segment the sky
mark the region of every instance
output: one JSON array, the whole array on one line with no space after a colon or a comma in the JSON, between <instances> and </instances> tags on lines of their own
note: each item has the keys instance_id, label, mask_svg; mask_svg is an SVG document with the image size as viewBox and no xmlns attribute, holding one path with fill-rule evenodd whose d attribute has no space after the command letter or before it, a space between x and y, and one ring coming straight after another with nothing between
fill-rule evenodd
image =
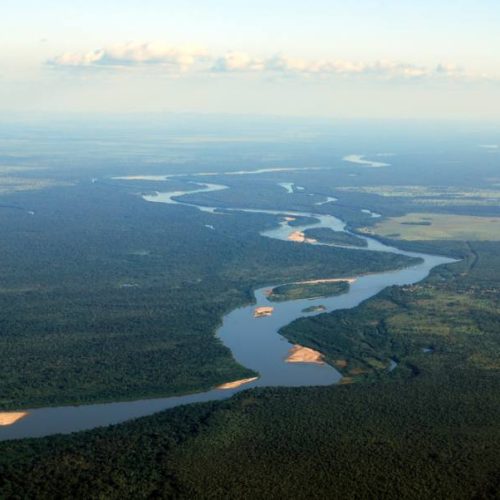
<instances>
[{"instance_id":1,"label":"sky","mask_svg":"<svg viewBox=\"0 0 500 500\"><path fill-rule=\"evenodd\" d=\"M140 113L159 112L220 113L348 118L449 119L500 120L500 2L496 0L251 0L191 0L184 2L165 0L30 0L0 0L0 113Z\"/></svg>"}]
</instances>

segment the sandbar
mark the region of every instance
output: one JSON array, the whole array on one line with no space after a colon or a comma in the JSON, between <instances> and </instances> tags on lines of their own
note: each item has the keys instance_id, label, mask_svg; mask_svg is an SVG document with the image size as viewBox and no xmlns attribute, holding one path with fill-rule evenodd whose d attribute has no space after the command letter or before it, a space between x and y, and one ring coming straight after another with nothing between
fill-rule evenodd
<instances>
[{"instance_id":1,"label":"sandbar","mask_svg":"<svg viewBox=\"0 0 500 500\"><path fill-rule=\"evenodd\" d=\"M288 240L290 241L302 243L317 243L317 240L310 238L305 237L304 233L300 231L294 231L288 236Z\"/></svg>"},{"instance_id":2,"label":"sandbar","mask_svg":"<svg viewBox=\"0 0 500 500\"><path fill-rule=\"evenodd\" d=\"M254 317L256 318L260 317L271 316L274 310L274 307L266 306L262 306L264 307L259 307L255 308L254 313Z\"/></svg>"},{"instance_id":3,"label":"sandbar","mask_svg":"<svg viewBox=\"0 0 500 500\"><path fill-rule=\"evenodd\" d=\"M319 352L312 349L297 344L290 349L288 357L286 358L286 362L293 363L307 363L324 364L323 355Z\"/></svg>"},{"instance_id":4,"label":"sandbar","mask_svg":"<svg viewBox=\"0 0 500 500\"><path fill-rule=\"evenodd\" d=\"M0 426L7 426L12 425L23 418L29 414L26 412L0 412Z\"/></svg>"},{"instance_id":5,"label":"sandbar","mask_svg":"<svg viewBox=\"0 0 500 500\"><path fill-rule=\"evenodd\" d=\"M237 388L245 384L247 384L254 381L258 379L258 377L251 377L253 378L248 378L235 381L222 384L218 386L217 385L217 389L223 390L234 389L232 388Z\"/></svg>"},{"instance_id":6,"label":"sandbar","mask_svg":"<svg viewBox=\"0 0 500 500\"><path fill-rule=\"evenodd\" d=\"M339 282L343 282L354 283L356 280L356 278L329 278L325 279L322 279L303 281L291 283L294 284L315 284L324 283Z\"/></svg>"}]
</instances>

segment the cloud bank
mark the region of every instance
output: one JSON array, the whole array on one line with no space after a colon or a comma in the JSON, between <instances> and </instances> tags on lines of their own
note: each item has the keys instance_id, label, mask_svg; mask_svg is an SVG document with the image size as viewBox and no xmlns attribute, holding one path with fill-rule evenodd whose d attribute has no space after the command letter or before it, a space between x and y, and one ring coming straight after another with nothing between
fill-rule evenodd
<instances>
[{"instance_id":1,"label":"cloud bank","mask_svg":"<svg viewBox=\"0 0 500 500\"><path fill-rule=\"evenodd\" d=\"M194 46L177 47L158 42L140 43L129 42L124 44L118 44L84 53L66 53L49 60L50 65L64 67L107 67L114 68L140 66L161 66L174 71L188 71L194 64L208 59L208 54L205 49Z\"/></svg>"},{"instance_id":2,"label":"cloud bank","mask_svg":"<svg viewBox=\"0 0 500 500\"><path fill-rule=\"evenodd\" d=\"M198 46L186 46L178 47L159 42L138 43L129 42L82 53L66 53L49 60L48 64L54 67L65 68L106 68L117 71L121 68L154 67L169 73L245 74L265 74L277 76L300 76L308 78L317 77L362 77L383 80L420 80L427 79L440 80L471 81L488 80L487 75L471 73L456 65L445 63L440 63L433 66L425 66L406 62L383 60L368 62L351 61L340 59L321 59L315 60L291 57L287 55L277 54L266 57L257 57L245 52L230 51L222 55L211 55L208 50Z\"/></svg>"},{"instance_id":3,"label":"cloud bank","mask_svg":"<svg viewBox=\"0 0 500 500\"><path fill-rule=\"evenodd\" d=\"M419 66L415 64L383 60L367 63L343 60L339 59L308 60L281 55L277 55L267 58L254 58L245 53L237 52L230 52L222 57L216 59L211 67L212 72L263 72L293 75L316 76L326 76L330 75L345 76L369 76L384 79L404 79L439 78L465 78L469 76L464 70L454 65L441 63L433 67Z\"/></svg>"}]
</instances>

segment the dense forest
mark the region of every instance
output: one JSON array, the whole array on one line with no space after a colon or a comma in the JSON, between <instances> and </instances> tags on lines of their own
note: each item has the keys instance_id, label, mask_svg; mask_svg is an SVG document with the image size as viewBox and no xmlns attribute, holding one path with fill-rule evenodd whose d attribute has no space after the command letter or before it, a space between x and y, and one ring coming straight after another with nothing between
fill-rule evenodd
<instances>
[{"instance_id":1,"label":"dense forest","mask_svg":"<svg viewBox=\"0 0 500 500\"><path fill-rule=\"evenodd\" d=\"M8 409L162 396L206 389L226 381L255 375L236 363L214 334L224 313L252 300L252 289L260 286L391 269L409 264L409 260L395 255L286 243L258 236L260 231L277 226L278 216L228 211L210 215L189 207L144 203L139 193L189 188L189 181L222 182L232 189L185 197L209 205L303 211L339 216L354 230L377 222L361 210L367 208L388 217L418 212L500 216L500 204L490 189L498 173L498 156L481 154L454 141L429 143L429 138L407 153L409 132L380 131L372 143L360 141L359 126L300 140L300 126L291 140L255 142L187 143L178 122L167 131L154 128L121 141L93 122L84 134L79 127L39 132L30 127L30 148L6 127L1 132L12 140L0 143L0 161L15 168L34 167L16 184L1 183L0 238L0 409ZM390 288L355 309L298 320L281 331L287 338L318 350L344 375L343 384L327 387L250 389L224 401L180 407L119 425L68 435L0 443L0 498L365 498L500 499L500 364L499 312L500 244L489 242L441 241L396 242L399 248L460 257L464 261L436 269L428 279L414 286ZM166 182L123 182L109 177L116 174L238 171L245 168L311 167L314 171L269 172L262 176L216 175L170 179ZM344 163L342 151L380 152L382 146L395 153L390 168L370 169ZM277 183L293 181L306 189L289 194ZM301 217L290 225L312 221ZM324 204L327 196L339 199Z\"/></svg>"},{"instance_id":2,"label":"dense forest","mask_svg":"<svg viewBox=\"0 0 500 500\"><path fill-rule=\"evenodd\" d=\"M0 272L0 409L13 409L62 404L162 396L206 389L221 383L254 375L251 371L235 363L230 353L213 335L224 313L253 299L252 288L268 284L346 275L401 267L411 262L405 257L377 253L355 254L346 250L295 245L258 236L259 231L277 224L279 218L269 215L235 212L220 214L203 213L194 208L144 202L136 193L164 188L168 183L130 183L109 180L105 182L82 182L72 186L4 196L9 205L22 208L0 210L0 223L2 228ZM171 188L186 187L179 181L174 181Z\"/></svg>"},{"instance_id":3,"label":"dense forest","mask_svg":"<svg viewBox=\"0 0 500 500\"><path fill-rule=\"evenodd\" d=\"M285 177L303 186L304 190L290 194L284 191L278 184L284 178L278 174L268 175L264 178L245 176L244 181L235 176L205 177L206 182L214 182L214 178L222 183L229 185L231 189L207 194L203 193L189 195L186 199L200 204L224 206L302 211L335 215L348 223L350 227L375 224L378 220L362 210L367 208L386 217L400 216L413 212L421 212L500 217L500 198L497 188L491 185L490 179L495 177L498 166L491 157L487 162L482 158L477 171L471 176L469 166L462 167L460 172L444 168L440 170L430 166L424 168L420 165L412 170L391 168L383 169L362 169L342 166L315 170L313 175L309 172L288 172ZM326 197L335 197L337 201L325 204Z\"/></svg>"},{"instance_id":4,"label":"dense forest","mask_svg":"<svg viewBox=\"0 0 500 500\"><path fill-rule=\"evenodd\" d=\"M399 363L397 374L410 376L419 371L419 357L440 354L449 358L459 356L455 361L462 363L466 360L481 367L495 367L500 355L498 332L500 326L499 305L500 260L496 254L498 245L491 242L474 242L469 245L469 255L463 261L436 269L426 283L402 287L391 287L380 293L376 300L369 301L352 310L299 319L282 329L281 333L293 342L320 349L327 357L345 376L344 383L366 377L383 377L391 361Z\"/></svg>"},{"instance_id":5,"label":"dense forest","mask_svg":"<svg viewBox=\"0 0 500 500\"><path fill-rule=\"evenodd\" d=\"M498 423L500 408L499 276L500 272L499 244L472 243L467 261L438 268L426 281L416 286L388 290L355 310L322 315L292 324L289 333L308 335L309 328L321 335L321 326L329 327L335 337L346 327L345 339L353 338L342 354L366 362L365 352L358 346L373 342L377 335L385 339L377 344L385 355L398 354L399 367L376 378L359 379L360 383L319 388L273 388L244 391L228 401L183 407L113 427L68 436L0 443L0 489L5 498L71 496L79 498L221 497L366 498L497 498L500 487L500 430ZM336 357L326 337L319 335L316 342Z\"/></svg>"}]
</instances>

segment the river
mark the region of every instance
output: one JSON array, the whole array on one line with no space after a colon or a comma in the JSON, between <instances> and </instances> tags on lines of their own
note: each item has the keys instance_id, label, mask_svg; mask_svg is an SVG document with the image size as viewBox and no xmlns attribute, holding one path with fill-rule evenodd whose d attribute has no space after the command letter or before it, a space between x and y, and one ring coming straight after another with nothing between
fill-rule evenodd
<instances>
[{"instance_id":1,"label":"river","mask_svg":"<svg viewBox=\"0 0 500 500\"><path fill-rule=\"evenodd\" d=\"M185 404L225 399L242 390L259 386L296 386L329 385L339 382L343 376L329 364L290 363L284 362L293 345L277 333L281 328L297 318L318 314L318 312L304 313L305 308L322 305L328 312L355 307L365 300L375 295L388 286L413 284L424 279L435 266L452 262L451 258L404 251L384 244L371 238L363 237L369 245L362 249L349 248L353 251L364 251L368 250L390 252L423 259L421 263L399 270L351 277L355 279L347 293L333 297L270 303L264 291L282 283L274 283L254 291L256 304L238 308L225 315L216 336L231 350L234 357L239 363L259 373L259 379L230 390L214 389L204 392L172 397L87 405L40 408L24 410L28 414L11 425L0 426L0 440L38 437L62 433L69 433L119 423ZM233 210L264 213L294 217L315 217L319 222L291 227L283 216L278 227L260 233L266 237L287 240L290 232L301 231L313 227L327 227L337 231L346 231L344 222L330 215L288 211L235 209ZM227 189L227 185L194 183L199 187L189 191L169 191L142 196L146 201L191 206L213 214L218 208L193 205L182 201L182 195ZM254 309L258 306L274 306L272 316L254 318ZM395 364L389 363L388 370L393 369ZM130 177L137 181L142 177Z\"/></svg>"}]
</instances>

